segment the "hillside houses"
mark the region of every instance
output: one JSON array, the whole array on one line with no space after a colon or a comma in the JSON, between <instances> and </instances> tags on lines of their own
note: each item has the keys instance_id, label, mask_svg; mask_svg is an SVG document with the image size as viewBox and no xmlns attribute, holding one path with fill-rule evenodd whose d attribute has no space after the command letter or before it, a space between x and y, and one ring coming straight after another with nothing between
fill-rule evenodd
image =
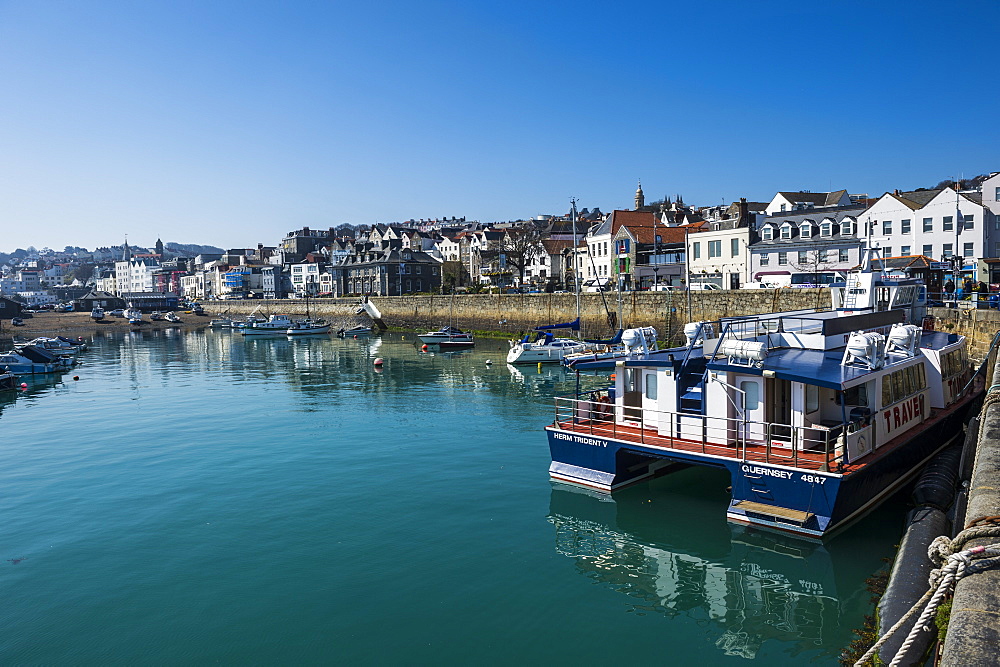
<instances>
[{"instance_id":1,"label":"hillside houses","mask_svg":"<svg viewBox=\"0 0 1000 667\"><path fill-rule=\"evenodd\" d=\"M919 276L932 285L942 285L946 269L949 276L1000 284L1000 172L976 180L981 188L958 191L953 187L888 192L875 199L841 190L826 192L780 190L768 201L739 201L699 207L685 204L680 196L646 206L641 187L635 192L635 209L617 209L605 214L596 206L571 213L489 224L458 217L410 220L401 223L297 229L286 233L275 245L260 244L187 256L167 251L159 240L153 251L125 244L104 249L22 252L0 267L0 292L24 303L45 303L75 285L77 295L92 291L123 295L175 295L189 300L254 298L277 299L310 296L401 296L441 291L520 288L525 291L619 289L623 290L678 289L694 283L712 283L724 289L833 281L858 265L865 247L877 248L891 274Z\"/></svg>"}]
</instances>

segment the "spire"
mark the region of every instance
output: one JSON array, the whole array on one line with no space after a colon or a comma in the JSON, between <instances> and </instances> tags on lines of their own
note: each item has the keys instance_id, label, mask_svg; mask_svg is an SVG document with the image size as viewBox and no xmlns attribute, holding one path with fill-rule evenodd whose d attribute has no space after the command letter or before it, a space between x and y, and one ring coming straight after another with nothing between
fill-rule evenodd
<instances>
[{"instance_id":1,"label":"spire","mask_svg":"<svg viewBox=\"0 0 1000 667\"><path fill-rule=\"evenodd\" d=\"M126 237L124 247L122 261L130 261L132 256L131 257L131 252L127 242L127 235Z\"/></svg>"},{"instance_id":2,"label":"spire","mask_svg":"<svg viewBox=\"0 0 1000 667\"><path fill-rule=\"evenodd\" d=\"M639 180L637 189L635 195L635 209L638 210L644 206L644 195L641 186L641 180Z\"/></svg>"}]
</instances>

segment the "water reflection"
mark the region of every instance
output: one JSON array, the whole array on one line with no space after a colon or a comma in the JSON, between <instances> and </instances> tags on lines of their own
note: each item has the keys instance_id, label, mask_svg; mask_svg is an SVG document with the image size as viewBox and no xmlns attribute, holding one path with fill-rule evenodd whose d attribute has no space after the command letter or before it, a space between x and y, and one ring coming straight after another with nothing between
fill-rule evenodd
<instances>
[{"instance_id":1,"label":"water reflection","mask_svg":"<svg viewBox=\"0 0 1000 667\"><path fill-rule=\"evenodd\" d=\"M835 540L826 545L726 523L722 495L727 476L704 468L680 472L673 492L664 493L663 479L618 493L613 498L555 483L551 492L548 521L553 525L556 551L572 559L579 573L627 596L628 612L686 618L713 625L714 646L722 655L753 659L767 640L781 642L784 652L822 651L824 646L847 645L851 625L845 622L842 595L851 598L857 593L859 580L878 567L878 549L869 544L867 555L842 553L836 558L832 553L856 548L849 535L840 547Z\"/></svg>"}]
</instances>

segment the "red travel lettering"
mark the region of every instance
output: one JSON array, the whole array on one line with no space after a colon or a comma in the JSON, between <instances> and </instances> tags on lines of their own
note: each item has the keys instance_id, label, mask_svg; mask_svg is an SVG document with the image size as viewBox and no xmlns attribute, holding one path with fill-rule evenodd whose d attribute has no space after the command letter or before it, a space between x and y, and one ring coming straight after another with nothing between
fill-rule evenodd
<instances>
[{"instance_id":1,"label":"red travel lettering","mask_svg":"<svg viewBox=\"0 0 1000 667\"><path fill-rule=\"evenodd\" d=\"M899 406L893 408L894 429L900 427L900 413Z\"/></svg>"}]
</instances>

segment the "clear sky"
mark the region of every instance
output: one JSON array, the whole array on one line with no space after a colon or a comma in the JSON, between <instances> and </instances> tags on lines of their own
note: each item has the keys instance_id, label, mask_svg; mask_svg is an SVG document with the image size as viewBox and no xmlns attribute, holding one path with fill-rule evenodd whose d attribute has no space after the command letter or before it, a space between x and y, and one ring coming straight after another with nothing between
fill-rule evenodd
<instances>
[{"instance_id":1,"label":"clear sky","mask_svg":"<svg viewBox=\"0 0 1000 667\"><path fill-rule=\"evenodd\" d=\"M276 243L290 229L447 216L493 221L568 211L570 197L605 210L630 207L639 177L649 201L680 192L688 203L707 205L736 199L769 200L777 190L868 192L931 186L944 178L1000 170L998 74L1000 3L856 2L481 2L135 1L0 0L0 248L86 246L172 241L234 247Z\"/></svg>"}]
</instances>

